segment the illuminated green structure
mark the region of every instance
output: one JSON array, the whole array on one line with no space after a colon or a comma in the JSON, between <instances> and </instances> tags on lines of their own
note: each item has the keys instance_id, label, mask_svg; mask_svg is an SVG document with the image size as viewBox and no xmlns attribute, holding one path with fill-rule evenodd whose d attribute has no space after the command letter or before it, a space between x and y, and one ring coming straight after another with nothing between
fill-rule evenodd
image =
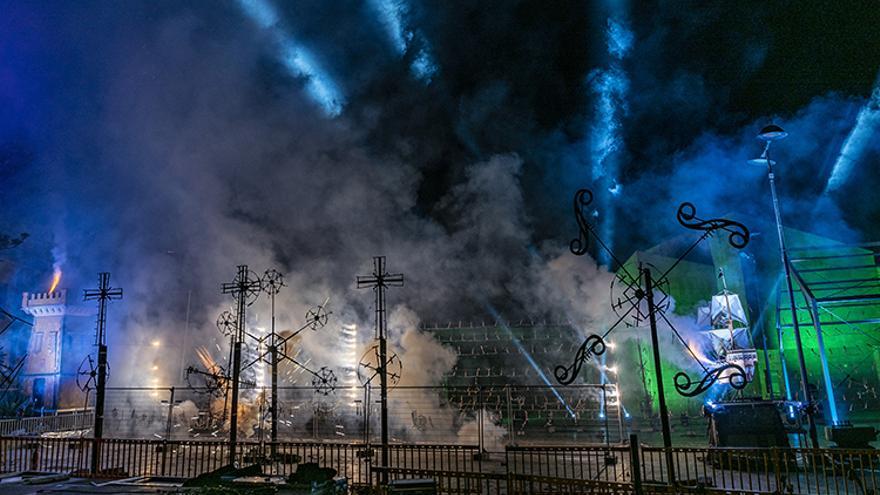
<instances>
[{"instance_id":1,"label":"illuminated green structure","mask_svg":"<svg viewBox=\"0 0 880 495\"><path fill-rule=\"evenodd\" d=\"M790 247L798 312L809 381L819 405L819 424L833 424L828 390L834 390L837 422L872 423L880 411L880 336L876 330L880 325L880 243L851 245L788 228L785 232ZM774 226L751 219L738 219L749 227L753 238L743 251L731 247L725 236L712 237L698 246L669 273L664 287L674 303L665 312L688 344L706 338L704 329L697 325L697 311L723 289L717 273L723 269L728 288L745 306L751 343L758 355L753 379L736 397L802 401L798 359ZM495 322L458 323L425 328L458 354L457 365L443 382L450 390L445 398L458 405L469 387L495 388L533 386L547 387L540 392L533 390L525 411L513 411L513 417L540 426L551 417L556 425L568 422L575 426L584 425L588 409L595 415L598 409L575 407L580 399L555 380L554 367L570 363L586 331L571 322L512 321L507 324ZM595 357L582 369L575 384L598 384L603 382L602 370L608 370L607 382L618 384L625 417L640 421L657 413L657 394L649 328L645 322L639 328L620 325L609 336L606 355ZM704 372L685 346L661 320L659 329L666 400L671 416L699 416L704 402L732 397L731 388L723 383L694 398L681 397L673 388L675 374L683 371L697 381ZM654 277L660 277L697 238L690 231L652 248L634 253L623 265L633 274L640 264L651 268ZM812 316L818 313L828 371L826 380L820 346ZM509 416L504 397L495 405L501 418ZM575 408L579 419L572 421L566 407ZM605 328L589 328L586 333L602 334Z\"/></svg>"},{"instance_id":2,"label":"illuminated green structure","mask_svg":"<svg viewBox=\"0 0 880 495\"><path fill-rule=\"evenodd\" d=\"M829 389L833 391L838 422L871 422L880 410L877 391L880 374L880 276L877 265L880 243L849 245L796 230L786 229L795 279L795 294L809 380L820 407L819 423L831 424L834 417L829 406ZM740 393L740 397L754 397L801 400L802 395L795 341L792 330L792 313L788 305L778 252L771 236L757 235L743 252L730 247L723 237L710 239L669 274L668 292L674 300L675 325L683 334L693 336L686 323L695 316L698 307L719 291L717 272L723 268L730 290L746 301L753 342L759 356L753 381ZM650 400L656 413L656 389L648 329L628 328L615 338L626 343L616 361L630 363L625 369L636 370L643 364L645 373L621 373L621 388L631 392L623 399L627 409L636 410ZM683 345L661 326L664 381L671 415L698 413L704 401L721 397L727 386L716 386L702 396L689 399L679 396L672 386L675 374L683 370L696 379L702 371ZM639 263L652 265L660 273L671 265L692 237L683 236L631 256L625 265L635 268ZM814 311L818 318L827 364L827 380L823 371L822 352L813 318ZM749 225L753 233L772 232L770 225ZM648 394L634 397L632 391L641 388Z\"/></svg>"}]
</instances>

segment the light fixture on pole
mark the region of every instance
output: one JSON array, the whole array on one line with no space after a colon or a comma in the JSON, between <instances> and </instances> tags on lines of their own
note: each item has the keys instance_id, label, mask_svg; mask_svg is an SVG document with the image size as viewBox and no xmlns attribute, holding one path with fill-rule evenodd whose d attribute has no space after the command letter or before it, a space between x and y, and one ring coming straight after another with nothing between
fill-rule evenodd
<instances>
[{"instance_id":1,"label":"light fixture on pole","mask_svg":"<svg viewBox=\"0 0 880 495\"><path fill-rule=\"evenodd\" d=\"M818 435L814 418L814 406L810 391L803 347L797 315L797 307L794 296L789 259L785 243L781 216L775 182L774 166L776 162L770 159L769 151L772 143L786 138L789 134L779 126L771 124L762 128L757 136L758 139L765 142L765 147L760 157L747 161L752 165L766 165L768 174L781 257L792 316L792 323L800 370L800 375L804 401L807 405L806 409L808 418L810 440L813 447L818 448Z\"/></svg>"}]
</instances>

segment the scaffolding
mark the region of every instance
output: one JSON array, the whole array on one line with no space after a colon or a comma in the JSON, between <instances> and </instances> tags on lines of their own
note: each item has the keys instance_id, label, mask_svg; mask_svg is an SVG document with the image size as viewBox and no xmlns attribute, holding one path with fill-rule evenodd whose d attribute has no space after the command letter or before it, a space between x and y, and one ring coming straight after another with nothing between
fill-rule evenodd
<instances>
[{"instance_id":1,"label":"scaffolding","mask_svg":"<svg viewBox=\"0 0 880 495\"><path fill-rule=\"evenodd\" d=\"M844 377L834 384L831 369L836 364L830 360L825 332L832 328L847 331L847 335L855 338L851 342L863 342L873 349L880 347L880 338L872 334L880 327L880 274L877 262L880 255L880 242L853 244L830 244L792 248L789 262L797 287L796 294L798 322L809 323L815 332L815 344L820 364L822 380L826 393L832 425L842 424L841 414L835 392L856 374L866 361L866 357L857 362L836 363ZM780 330L793 326L791 321L783 322L780 318L780 313L792 314L789 307L778 307L777 320Z\"/></svg>"}]
</instances>

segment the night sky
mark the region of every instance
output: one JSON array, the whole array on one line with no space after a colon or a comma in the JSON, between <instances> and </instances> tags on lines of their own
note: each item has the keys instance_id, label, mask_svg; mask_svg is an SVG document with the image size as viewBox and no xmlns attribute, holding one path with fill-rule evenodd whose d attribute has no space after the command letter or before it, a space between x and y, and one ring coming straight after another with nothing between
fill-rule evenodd
<instances>
[{"instance_id":1,"label":"night sky","mask_svg":"<svg viewBox=\"0 0 880 495\"><path fill-rule=\"evenodd\" d=\"M681 232L673 217L678 203L689 200L709 216L731 213L771 222L769 194L763 170L744 164L762 151L755 132L774 121L792 133L775 147L785 221L794 227L844 241L878 241L880 165L880 89L875 89L880 65L880 6L877 2L747 1L584 2L326 1L233 0L226 2L0 2L0 171L2 199L1 233L31 233L22 246L0 252L15 267L6 273L6 302L14 307L21 290L44 290L57 263L65 273L62 286L78 289L92 285L96 271L110 270L127 291L124 315L131 328L162 328L180 324L183 302L191 293L206 326L225 302L218 290L241 263L284 271L292 288L288 319L298 319L303 308L332 294L340 313L367 320L371 296L353 290L354 275L367 272L371 255L387 254L390 270L407 273L407 289L396 296L424 320L485 316L490 303L509 313L569 312L573 300L546 302L554 293L543 274L554 271L576 229L570 209L572 193L581 186L597 190L597 223L622 258ZM840 181L827 186L837 167Z\"/></svg>"}]
</instances>

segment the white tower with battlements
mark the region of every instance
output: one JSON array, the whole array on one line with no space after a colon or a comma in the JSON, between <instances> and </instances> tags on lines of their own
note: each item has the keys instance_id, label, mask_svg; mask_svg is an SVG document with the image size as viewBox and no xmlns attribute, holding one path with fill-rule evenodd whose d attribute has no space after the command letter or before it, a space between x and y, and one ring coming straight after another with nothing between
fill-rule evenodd
<instances>
[{"instance_id":1,"label":"white tower with battlements","mask_svg":"<svg viewBox=\"0 0 880 495\"><path fill-rule=\"evenodd\" d=\"M23 385L25 394L30 395L35 408L55 409L58 403L61 380L61 360L63 349L63 337L67 312L67 289L63 289L47 293L23 293L21 310L34 318L27 351L27 357L23 371Z\"/></svg>"},{"instance_id":2,"label":"white tower with battlements","mask_svg":"<svg viewBox=\"0 0 880 495\"><path fill-rule=\"evenodd\" d=\"M25 395L31 396L33 408L53 410L84 407L85 396L77 383L78 371L90 354L94 355L94 308L68 303L66 288L49 292L23 293L21 310L33 318L25 362L22 372L22 389Z\"/></svg>"}]
</instances>

